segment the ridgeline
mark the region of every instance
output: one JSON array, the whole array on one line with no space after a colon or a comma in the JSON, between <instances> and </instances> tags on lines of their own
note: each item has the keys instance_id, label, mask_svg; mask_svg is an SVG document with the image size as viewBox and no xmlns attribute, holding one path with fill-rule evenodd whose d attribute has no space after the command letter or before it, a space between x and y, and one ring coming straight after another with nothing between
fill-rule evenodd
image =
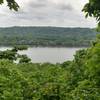
<instances>
[{"instance_id":1,"label":"ridgeline","mask_svg":"<svg viewBox=\"0 0 100 100\"><path fill-rule=\"evenodd\" d=\"M8 27L4 28L0 28L0 45L6 46L17 45L23 45L40 46L44 46L61 47L77 47L86 46L90 46L90 41L95 39L97 32L95 32L95 30L87 28L71 28L55 27Z\"/></svg>"}]
</instances>

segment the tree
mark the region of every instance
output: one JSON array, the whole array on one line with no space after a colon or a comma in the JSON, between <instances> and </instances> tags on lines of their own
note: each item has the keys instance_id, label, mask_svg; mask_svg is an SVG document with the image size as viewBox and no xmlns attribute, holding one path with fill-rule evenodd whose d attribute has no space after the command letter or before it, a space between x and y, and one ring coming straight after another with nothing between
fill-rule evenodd
<instances>
[{"instance_id":1,"label":"tree","mask_svg":"<svg viewBox=\"0 0 100 100\"><path fill-rule=\"evenodd\" d=\"M9 9L13 10L18 11L19 6L15 0L6 0L7 4L7 5L9 8ZM5 1L4 0L0 0L0 4L3 4Z\"/></svg>"},{"instance_id":2,"label":"tree","mask_svg":"<svg viewBox=\"0 0 100 100\"><path fill-rule=\"evenodd\" d=\"M18 51L27 50L27 46L23 46L19 45L21 46L15 46L10 50L0 51L0 61L2 59L6 59L12 61L12 62L20 60L19 61L19 63L27 63L31 62L31 59L26 56L28 55L22 55L18 53Z\"/></svg>"},{"instance_id":3,"label":"tree","mask_svg":"<svg viewBox=\"0 0 100 100\"><path fill-rule=\"evenodd\" d=\"M20 55L19 59L20 57L19 63L27 63L31 62L31 59L26 56L28 55Z\"/></svg>"},{"instance_id":4,"label":"tree","mask_svg":"<svg viewBox=\"0 0 100 100\"><path fill-rule=\"evenodd\" d=\"M96 19L98 23L98 28L100 28L100 0L89 0L89 2L85 4L85 5L82 11L85 12L87 18L88 16L92 17L96 18Z\"/></svg>"}]
</instances>

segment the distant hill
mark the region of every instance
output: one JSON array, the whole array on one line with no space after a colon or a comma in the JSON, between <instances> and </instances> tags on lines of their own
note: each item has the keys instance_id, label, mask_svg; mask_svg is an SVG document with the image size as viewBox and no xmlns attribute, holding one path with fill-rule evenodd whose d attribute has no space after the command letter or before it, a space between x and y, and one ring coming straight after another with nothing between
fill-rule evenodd
<instances>
[{"instance_id":1,"label":"distant hill","mask_svg":"<svg viewBox=\"0 0 100 100\"><path fill-rule=\"evenodd\" d=\"M13 45L20 45L18 44L24 45L41 46L56 46L60 47L65 46L66 48L66 46L70 47L77 46L88 46L90 45L90 41L94 39L96 37L97 31L96 33L93 29L85 28L70 28L54 27L11 27L7 28L0 28L0 45L6 45L4 46Z\"/></svg>"}]
</instances>

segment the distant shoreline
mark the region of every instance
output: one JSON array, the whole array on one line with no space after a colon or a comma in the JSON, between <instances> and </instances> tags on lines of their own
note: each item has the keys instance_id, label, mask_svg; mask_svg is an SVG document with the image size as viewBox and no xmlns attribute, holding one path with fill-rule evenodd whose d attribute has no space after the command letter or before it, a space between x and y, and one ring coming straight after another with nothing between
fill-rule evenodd
<instances>
[{"instance_id":1,"label":"distant shoreline","mask_svg":"<svg viewBox=\"0 0 100 100\"><path fill-rule=\"evenodd\" d=\"M24 45L24 46L28 46L28 48L36 47L35 48L87 48L91 46L41 46L39 45L39 46L35 46L35 45ZM0 47L13 47L17 45L0 45ZM22 45L23 46L23 45Z\"/></svg>"},{"instance_id":2,"label":"distant shoreline","mask_svg":"<svg viewBox=\"0 0 100 100\"><path fill-rule=\"evenodd\" d=\"M88 28L71 28L55 27L12 27L8 28L0 28L0 44L1 46L5 46L22 45L29 45L31 47L61 47L88 47L92 44L90 44L92 40L94 40L96 36L97 32L95 30Z\"/></svg>"}]
</instances>

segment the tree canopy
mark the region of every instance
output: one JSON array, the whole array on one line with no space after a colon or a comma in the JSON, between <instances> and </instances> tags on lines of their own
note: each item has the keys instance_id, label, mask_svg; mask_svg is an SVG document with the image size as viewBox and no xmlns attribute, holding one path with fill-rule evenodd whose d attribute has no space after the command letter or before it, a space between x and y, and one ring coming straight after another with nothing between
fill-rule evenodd
<instances>
[{"instance_id":1,"label":"tree canopy","mask_svg":"<svg viewBox=\"0 0 100 100\"><path fill-rule=\"evenodd\" d=\"M22 26L20 27L14 27L4 28L0 28L0 45L7 46L18 45L22 45L39 46L47 46L52 47L50 46L55 47L53 46L60 47L75 47L86 46L90 46L90 41L95 39L96 35L98 32L97 33L94 29L86 28L71 28L55 27L40 27L42 26L34 27L26 27Z\"/></svg>"},{"instance_id":2,"label":"tree canopy","mask_svg":"<svg viewBox=\"0 0 100 100\"><path fill-rule=\"evenodd\" d=\"M7 5L9 8L9 9L13 10L18 11L19 6L15 0L6 0L7 4ZM4 0L0 0L0 4L3 4L5 1Z\"/></svg>"},{"instance_id":3,"label":"tree canopy","mask_svg":"<svg viewBox=\"0 0 100 100\"><path fill-rule=\"evenodd\" d=\"M88 2L84 7L83 10L86 14L86 17L90 16L91 17L95 17L98 22L100 23L100 0L89 0L89 4Z\"/></svg>"},{"instance_id":4,"label":"tree canopy","mask_svg":"<svg viewBox=\"0 0 100 100\"><path fill-rule=\"evenodd\" d=\"M92 17L96 18L96 19L98 23L99 29L100 27L100 0L89 0L89 2L85 4L85 5L82 11L85 12L87 18L88 16Z\"/></svg>"}]
</instances>

